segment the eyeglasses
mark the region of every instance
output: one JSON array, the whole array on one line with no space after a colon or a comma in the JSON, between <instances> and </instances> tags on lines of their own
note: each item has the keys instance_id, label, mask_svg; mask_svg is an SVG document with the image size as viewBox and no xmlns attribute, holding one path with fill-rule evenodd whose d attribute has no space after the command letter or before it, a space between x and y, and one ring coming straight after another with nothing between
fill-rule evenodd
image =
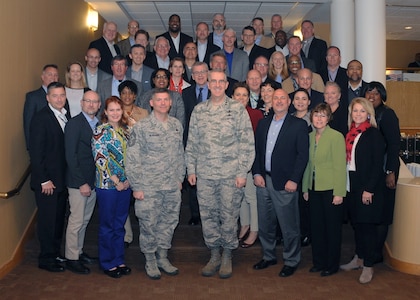
<instances>
[{"instance_id":1,"label":"eyeglasses","mask_svg":"<svg viewBox=\"0 0 420 300\"><path fill-rule=\"evenodd\" d=\"M255 66L262 67L267 67L268 65L269 64L261 63L254 63Z\"/></svg>"},{"instance_id":2,"label":"eyeglasses","mask_svg":"<svg viewBox=\"0 0 420 300\"><path fill-rule=\"evenodd\" d=\"M165 75L156 75L155 78L158 79L167 79L169 78Z\"/></svg>"},{"instance_id":3,"label":"eyeglasses","mask_svg":"<svg viewBox=\"0 0 420 300\"><path fill-rule=\"evenodd\" d=\"M206 70L202 70L204 71L195 71L191 73L194 75L203 75L209 72Z\"/></svg>"},{"instance_id":4,"label":"eyeglasses","mask_svg":"<svg viewBox=\"0 0 420 300\"><path fill-rule=\"evenodd\" d=\"M209 81L211 84L222 84L226 83L226 80L217 80L213 79Z\"/></svg>"},{"instance_id":5,"label":"eyeglasses","mask_svg":"<svg viewBox=\"0 0 420 300\"><path fill-rule=\"evenodd\" d=\"M101 103L99 102L101 101L97 100L83 99L81 100L88 104L96 104Z\"/></svg>"}]
</instances>

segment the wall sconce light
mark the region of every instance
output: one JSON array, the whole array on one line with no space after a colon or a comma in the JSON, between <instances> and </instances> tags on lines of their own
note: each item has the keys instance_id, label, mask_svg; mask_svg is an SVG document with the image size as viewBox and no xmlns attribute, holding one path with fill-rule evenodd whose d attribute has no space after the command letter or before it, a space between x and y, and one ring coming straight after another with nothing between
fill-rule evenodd
<instances>
[{"instance_id":1,"label":"wall sconce light","mask_svg":"<svg viewBox=\"0 0 420 300\"><path fill-rule=\"evenodd\" d=\"M94 10L90 9L88 13L87 22L88 27L93 31L96 31L98 28L98 12Z\"/></svg>"},{"instance_id":2,"label":"wall sconce light","mask_svg":"<svg viewBox=\"0 0 420 300\"><path fill-rule=\"evenodd\" d=\"M294 35L300 37L301 40L303 40L303 36L302 35L301 30L300 28L296 28L293 33Z\"/></svg>"}]
</instances>

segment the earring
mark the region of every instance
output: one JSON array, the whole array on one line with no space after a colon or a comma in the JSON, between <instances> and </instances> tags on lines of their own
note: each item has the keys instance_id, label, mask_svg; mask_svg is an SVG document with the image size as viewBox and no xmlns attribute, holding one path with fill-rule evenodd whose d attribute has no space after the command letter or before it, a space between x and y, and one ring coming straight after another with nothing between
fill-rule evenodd
<instances>
[{"instance_id":1,"label":"earring","mask_svg":"<svg viewBox=\"0 0 420 300\"><path fill-rule=\"evenodd\" d=\"M368 115L367 119L370 120L370 115Z\"/></svg>"}]
</instances>

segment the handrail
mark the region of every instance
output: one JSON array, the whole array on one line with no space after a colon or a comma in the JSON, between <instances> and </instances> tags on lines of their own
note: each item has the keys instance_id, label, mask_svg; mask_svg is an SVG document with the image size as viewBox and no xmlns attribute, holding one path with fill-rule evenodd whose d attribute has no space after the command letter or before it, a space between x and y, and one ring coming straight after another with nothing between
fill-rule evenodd
<instances>
[{"instance_id":1,"label":"handrail","mask_svg":"<svg viewBox=\"0 0 420 300\"><path fill-rule=\"evenodd\" d=\"M18 183L14 189L8 192L0 192L0 198L7 199L19 194L24 184L31 173L31 166L29 165L22 176Z\"/></svg>"}]
</instances>

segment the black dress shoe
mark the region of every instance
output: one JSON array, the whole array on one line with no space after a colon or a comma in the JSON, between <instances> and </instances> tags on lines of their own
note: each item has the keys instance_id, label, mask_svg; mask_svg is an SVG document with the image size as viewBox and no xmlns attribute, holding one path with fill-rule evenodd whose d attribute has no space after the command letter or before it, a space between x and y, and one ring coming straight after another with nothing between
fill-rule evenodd
<instances>
[{"instance_id":1,"label":"black dress shoe","mask_svg":"<svg viewBox=\"0 0 420 300\"><path fill-rule=\"evenodd\" d=\"M303 237L302 236L301 243L301 247L306 247L310 245L311 243L311 241L309 237L307 236Z\"/></svg>"},{"instance_id":2,"label":"black dress shoe","mask_svg":"<svg viewBox=\"0 0 420 300\"><path fill-rule=\"evenodd\" d=\"M198 225L202 222L201 221L199 217L193 217L189 220L188 224L193 226Z\"/></svg>"},{"instance_id":3,"label":"black dress shoe","mask_svg":"<svg viewBox=\"0 0 420 300\"><path fill-rule=\"evenodd\" d=\"M256 270L259 270L264 269L272 265L273 265L277 264L277 260L265 260L263 259L260 261L252 267Z\"/></svg>"},{"instance_id":4,"label":"black dress shoe","mask_svg":"<svg viewBox=\"0 0 420 300\"><path fill-rule=\"evenodd\" d=\"M250 233L250 228L248 228L248 229L243 236L238 238L238 242L241 243L245 240L246 240Z\"/></svg>"},{"instance_id":5,"label":"black dress shoe","mask_svg":"<svg viewBox=\"0 0 420 300\"><path fill-rule=\"evenodd\" d=\"M292 275L293 275L297 268L298 267L293 267L285 265L284 266L279 274L280 277L288 277Z\"/></svg>"},{"instance_id":6,"label":"black dress shoe","mask_svg":"<svg viewBox=\"0 0 420 300\"><path fill-rule=\"evenodd\" d=\"M98 262L98 258L89 256L87 253L83 252L79 257L80 262L84 264L90 264L88 265L94 264Z\"/></svg>"},{"instance_id":7,"label":"black dress shoe","mask_svg":"<svg viewBox=\"0 0 420 300\"><path fill-rule=\"evenodd\" d=\"M117 268L121 274L122 275L129 275L131 272L131 268L130 268L127 266L122 266L120 267L121 266L117 267Z\"/></svg>"},{"instance_id":8,"label":"black dress shoe","mask_svg":"<svg viewBox=\"0 0 420 300\"><path fill-rule=\"evenodd\" d=\"M324 277L333 275L333 274L337 273L338 270L325 270L321 272L320 275L320 276Z\"/></svg>"},{"instance_id":9,"label":"black dress shoe","mask_svg":"<svg viewBox=\"0 0 420 300\"><path fill-rule=\"evenodd\" d=\"M324 269L320 268L319 268L315 266L311 267L313 268L310 268L309 272L314 273L320 272Z\"/></svg>"},{"instance_id":10,"label":"black dress shoe","mask_svg":"<svg viewBox=\"0 0 420 300\"><path fill-rule=\"evenodd\" d=\"M129 248L130 244L129 242L124 242L124 246L127 250Z\"/></svg>"},{"instance_id":11,"label":"black dress shoe","mask_svg":"<svg viewBox=\"0 0 420 300\"><path fill-rule=\"evenodd\" d=\"M55 259L57 263L63 263L67 261L68 260L64 257L60 255L57 255L57 257Z\"/></svg>"},{"instance_id":12,"label":"black dress shoe","mask_svg":"<svg viewBox=\"0 0 420 300\"><path fill-rule=\"evenodd\" d=\"M117 268L113 270L104 270L104 273L110 277L115 278L120 278L122 276L120 270Z\"/></svg>"},{"instance_id":13,"label":"black dress shoe","mask_svg":"<svg viewBox=\"0 0 420 300\"><path fill-rule=\"evenodd\" d=\"M88 274L90 273L90 269L84 266L83 263L77 260L67 260L66 263L66 268L72 272L78 274Z\"/></svg>"},{"instance_id":14,"label":"black dress shoe","mask_svg":"<svg viewBox=\"0 0 420 300\"><path fill-rule=\"evenodd\" d=\"M40 264L37 266L41 269L51 272L64 272L65 270L65 268L57 263L48 263L46 264Z\"/></svg>"}]
</instances>

